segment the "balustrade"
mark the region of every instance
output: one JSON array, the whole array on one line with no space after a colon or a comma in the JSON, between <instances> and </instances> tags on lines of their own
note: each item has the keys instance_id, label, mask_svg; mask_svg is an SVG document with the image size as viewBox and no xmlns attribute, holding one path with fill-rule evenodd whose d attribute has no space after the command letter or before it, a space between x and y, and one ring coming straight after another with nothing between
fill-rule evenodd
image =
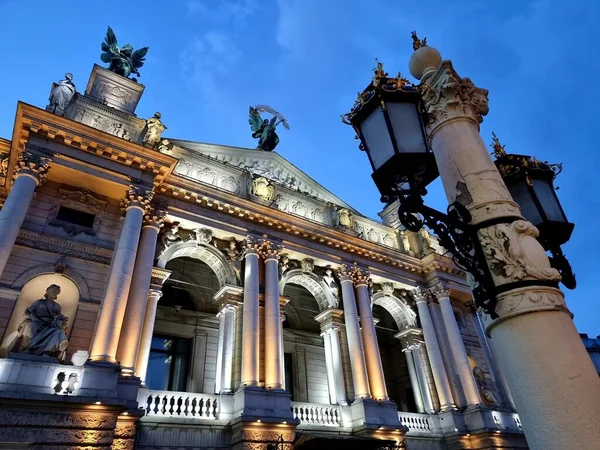
<instances>
[{"instance_id":1,"label":"balustrade","mask_svg":"<svg viewBox=\"0 0 600 450\"><path fill-rule=\"evenodd\" d=\"M428 414L413 413L399 411L398 416L401 424L409 429L408 430L407 435L411 432L434 433L434 431L430 421L430 418Z\"/></svg>"},{"instance_id":2,"label":"balustrade","mask_svg":"<svg viewBox=\"0 0 600 450\"><path fill-rule=\"evenodd\" d=\"M337 405L325 405L310 403L306 403L292 402L292 409L294 418L300 420L300 426L326 426L341 427L341 408Z\"/></svg>"},{"instance_id":3,"label":"balustrade","mask_svg":"<svg viewBox=\"0 0 600 450\"><path fill-rule=\"evenodd\" d=\"M202 394L181 392L140 389L138 396L138 402L148 416L175 417L197 419L219 419L219 395Z\"/></svg>"}]
</instances>

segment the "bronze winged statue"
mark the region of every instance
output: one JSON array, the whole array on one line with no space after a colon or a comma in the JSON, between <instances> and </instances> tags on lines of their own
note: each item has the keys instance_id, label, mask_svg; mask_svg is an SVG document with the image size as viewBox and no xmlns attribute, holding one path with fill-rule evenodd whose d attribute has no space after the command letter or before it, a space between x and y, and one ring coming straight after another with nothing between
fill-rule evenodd
<instances>
[{"instance_id":1,"label":"bronze winged statue","mask_svg":"<svg viewBox=\"0 0 600 450\"><path fill-rule=\"evenodd\" d=\"M122 48L119 48L116 36L109 25L105 39L100 48L104 52L100 55L102 61L109 64L108 70L128 78L132 74L141 76L138 69L143 66L148 47L144 47L135 51L131 45L127 44Z\"/></svg>"},{"instance_id":2,"label":"bronze winged statue","mask_svg":"<svg viewBox=\"0 0 600 450\"><path fill-rule=\"evenodd\" d=\"M289 130L289 125L286 119L278 112L272 108L266 105L258 105L254 107L250 106L249 109L249 123L253 132L252 137L259 140L257 147L259 149L267 151L273 151L279 142L279 138L276 132L276 128L280 123L284 128ZM262 119L260 112L267 112L274 116L270 119Z\"/></svg>"}]
</instances>

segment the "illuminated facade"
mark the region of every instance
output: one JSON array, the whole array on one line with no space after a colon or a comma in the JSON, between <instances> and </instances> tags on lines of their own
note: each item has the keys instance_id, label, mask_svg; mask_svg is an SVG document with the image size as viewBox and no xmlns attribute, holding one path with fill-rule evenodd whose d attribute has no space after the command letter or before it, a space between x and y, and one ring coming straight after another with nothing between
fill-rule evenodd
<instances>
[{"instance_id":1,"label":"illuminated facade","mask_svg":"<svg viewBox=\"0 0 600 450\"><path fill-rule=\"evenodd\" d=\"M274 152L169 139L148 139L151 123L133 115L145 87L95 65L85 92L74 96L60 115L55 108L42 109L19 102L12 139L0 141L0 192L4 204L0 213L0 390L0 440L34 448L79 448L92 444L114 449L271 448L382 448L393 444L411 449L452 449L527 448L517 415L473 308L464 272L454 266L431 234L401 231L394 203L382 210L381 222L366 218ZM20 351L14 340L23 334L24 313L53 283L61 287L57 300L67 320L63 328L70 344L58 359Z\"/></svg>"}]
</instances>

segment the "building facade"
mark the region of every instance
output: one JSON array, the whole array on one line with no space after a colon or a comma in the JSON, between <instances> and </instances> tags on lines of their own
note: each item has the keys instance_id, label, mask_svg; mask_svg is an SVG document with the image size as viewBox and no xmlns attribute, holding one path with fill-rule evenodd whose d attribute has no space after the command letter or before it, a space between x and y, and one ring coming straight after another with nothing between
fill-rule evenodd
<instances>
[{"instance_id":1,"label":"building facade","mask_svg":"<svg viewBox=\"0 0 600 450\"><path fill-rule=\"evenodd\" d=\"M226 449L309 448L527 449L520 421L473 306L465 275L426 230L417 234L401 229L395 204L386 205L378 222L363 216L275 152L200 143L161 137L165 127L159 113L147 121L134 115L145 86L95 65L85 91L52 103L68 79L54 85L50 105L44 109L19 102L12 138L0 141L0 303L0 447L47 449Z\"/></svg>"}]
</instances>

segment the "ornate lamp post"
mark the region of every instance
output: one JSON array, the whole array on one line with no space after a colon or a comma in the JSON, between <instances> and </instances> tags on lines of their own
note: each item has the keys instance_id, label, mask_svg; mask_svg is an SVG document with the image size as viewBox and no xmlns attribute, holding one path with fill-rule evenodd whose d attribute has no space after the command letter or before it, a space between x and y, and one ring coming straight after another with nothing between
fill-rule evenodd
<instances>
[{"instance_id":1,"label":"ornate lamp post","mask_svg":"<svg viewBox=\"0 0 600 450\"><path fill-rule=\"evenodd\" d=\"M401 220L408 229L417 229L425 222L446 240L442 243L479 283L479 292L474 292L475 299L491 316L486 329L503 370L520 415L530 448L536 450L560 450L567 448L594 450L600 440L600 429L595 422L600 410L600 381L580 339L558 286L561 274L551 266L544 248L536 238L539 233L535 226L524 218L518 204L513 199L479 135L479 126L488 110L487 91L476 87L472 81L457 74L450 61L443 61L438 51L428 46L413 34L415 52L409 62L410 73L422 82L417 87L422 97L422 107L414 109L425 117L425 128L450 207L446 215L424 206L421 196L425 185L434 178L430 166L420 163L418 176L411 176L402 159L393 163L397 173L387 183L379 181L378 186L383 195L399 196ZM368 151L374 169L387 163L371 156L384 137L374 138L364 130L370 115L355 110L365 101L360 99L345 120L354 126L364 149ZM390 126L378 129L383 135ZM393 140L403 139L394 133ZM383 100L389 111L389 101ZM407 124L419 123L408 119Z\"/></svg>"}]
</instances>

